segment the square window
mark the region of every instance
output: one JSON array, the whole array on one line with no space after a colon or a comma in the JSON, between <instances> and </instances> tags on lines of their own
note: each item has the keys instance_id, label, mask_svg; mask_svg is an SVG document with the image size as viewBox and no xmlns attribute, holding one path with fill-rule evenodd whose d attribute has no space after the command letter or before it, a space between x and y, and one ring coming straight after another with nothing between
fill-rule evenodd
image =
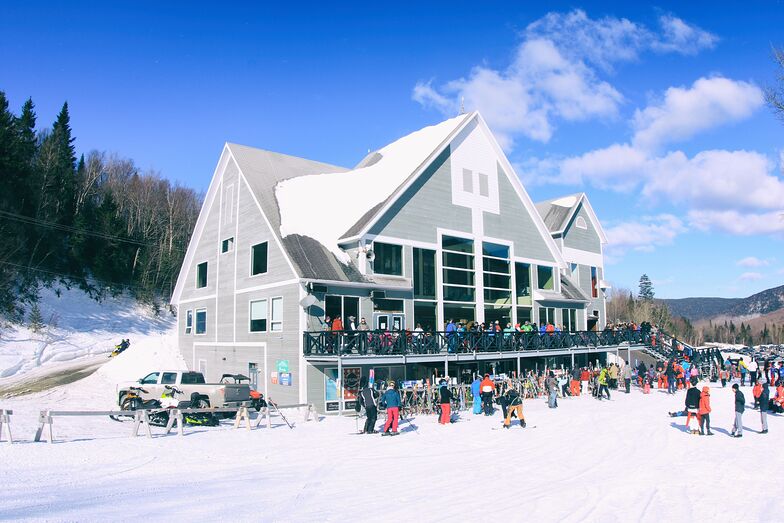
<instances>
[{"instance_id":1,"label":"square window","mask_svg":"<svg viewBox=\"0 0 784 523\"><path fill-rule=\"evenodd\" d=\"M197 275L196 288L203 288L207 286L208 262L204 262L197 265Z\"/></svg>"},{"instance_id":2,"label":"square window","mask_svg":"<svg viewBox=\"0 0 784 523\"><path fill-rule=\"evenodd\" d=\"M185 325L185 334L189 334L192 332L193 318L192 310L187 310L186 312Z\"/></svg>"},{"instance_id":3,"label":"square window","mask_svg":"<svg viewBox=\"0 0 784 523\"><path fill-rule=\"evenodd\" d=\"M205 334L206 332L207 317L207 313L206 309L196 310L195 316L196 316L195 334L199 335L200 334Z\"/></svg>"},{"instance_id":4,"label":"square window","mask_svg":"<svg viewBox=\"0 0 784 523\"><path fill-rule=\"evenodd\" d=\"M268 268L267 266L268 262L268 242L265 242L251 246L251 276L266 273Z\"/></svg>"},{"instance_id":5,"label":"square window","mask_svg":"<svg viewBox=\"0 0 784 523\"><path fill-rule=\"evenodd\" d=\"M402 251L402 246L375 242L373 246L373 250L375 254L375 259L373 265L373 269L376 274L382 274L399 276L403 276Z\"/></svg>"},{"instance_id":6,"label":"square window","mask_svg":"<svg viewBox=\"0 0 784 523\"><path fill-rule=\"evenodd\" d=\"M538 289L545 290L554 290L554 283L553 268L548 266L537 266L537 277Z\"/></svg>"},{"instance_id":7,"label":"square window","mask_svg":"<svg viewBox=\"0 0 784 523\"><path fill-rule=\"evenodd\" d=\"M267 299L263 299L250 302L250 332L267 332Z\"/></svg>"},{"instance_id":8,"label":"square window","mask_svg":"<svg viewBox=\"0 0 784 523\"><path fill-rule=\"evenodd\" d=\"M232 237L223 240L221 246L221 253L227 253L233 251L234 245L234 238Z\"/></svg>"},{"instance_id":9,"label":"square window","mask_svg":"<svg viewBox=\"0 0 784 523\"><path fill-rule=\"evenodd\" d=\"M282 332L283 297L271 298L271 311L270 315L271 325L271 331L276 332Z\"/></svg>"}]
</instances>

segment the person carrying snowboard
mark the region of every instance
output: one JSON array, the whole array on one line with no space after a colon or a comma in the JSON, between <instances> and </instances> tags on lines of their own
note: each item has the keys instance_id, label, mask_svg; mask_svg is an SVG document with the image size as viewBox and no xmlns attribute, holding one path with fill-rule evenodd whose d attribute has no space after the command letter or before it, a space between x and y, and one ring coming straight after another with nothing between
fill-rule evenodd
<instances>
[{"instance_id":1,"label":"person carrying snowboard","mask_svg":"<svg viewBox=\"0 0 784 523\"><path fill-rule=\"evenodd\" d=\"M511 419L513 415L519 419L521 428L525 428L526 424L523 413L522 398L518 392L514 388L510 387L505 393L505 397L507 408L507 414L504 421L504 427L508 429L511 424Z\"/></svg>"},{"instance_id":2,"label":"person carrying snowboard","mask_svg":"<svg viewBox=\"0 0 784 523\"><path fill-rule=\"evenodd\" d=\"M387 389L381 398L381 405L386 407L387 415L387 419L384 428L384 434L398 435L399 411L401 404L401 399L400 395L394 388L395 384L394 381L390 381L387 386ZM391 433L389 432L391 427Z\"/></svg>"},{"instance_id":3,"label":"person carrying snowboard","mask_svg":"<svg viewBox=\"0 0 784 523\"><path fill-rule=\"evenodd\" d=\"M471 385L471 390L473 398L473 412L476 416L482 412L481 389L481 381L478 375L477 375Z\"/></svg>"},{"instance_id":4,"label":"person carrying snowboard","mask_svg":"<svg viewBox=\"0 0 784 523\"><path fill-rule=\"evenodd\" d=\"M369 386L367 377L363 376L360 381L361 390L359 394L359 402L362 407L364 407L366 414L366 420L363 431L360 433L368 434L372 434L376 432L375 425L377 418L377 403L379 394L374 388Z\"/></svg>"},{"instance_id":5,"label":"person carrying snowboard","mask_svg":"<svg viewBox=\"0 0 784 523\"><path fill-rule=\"evenodd\" d=\"M439 421L440 424L445 425L451 423L451 406L452 394L445 379L441 379L440 384L439 393L440 401L441 415Z\"/></svg>"}]
</instances>

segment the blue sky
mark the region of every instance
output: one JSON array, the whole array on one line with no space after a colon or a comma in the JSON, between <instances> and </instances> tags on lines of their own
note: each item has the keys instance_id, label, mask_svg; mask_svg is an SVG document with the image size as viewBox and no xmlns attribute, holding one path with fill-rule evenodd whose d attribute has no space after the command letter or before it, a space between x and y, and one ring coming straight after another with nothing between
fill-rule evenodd
<instances>
[{"instance_id":1,"label":"blue sky","mask_svg":"<svg viewBox=\"0 0 784 523\"><path fill-rule=\"evenodd\" d=\"M464 97L467 110L481 110L535 200L581 191L587 192L609 235L607 276L615 285L634 289L641 273L649 273L659 297L744 296L784 282L784 181L781 173L784 127L762 102L761 89L776 80L770 45L784 46L784 2L751 1L730 5L702 2L644 5L628 2L544 3L516 2L447 3L401 9L398 4L246 4L122 2L71 3L4 2L0 10L0 86L17 112L28 95L36 102L40 126L50 125L64 100L69 101L79 151L108 150L134 159L141 169L154 169L182 184L205 191L224 141L231 141L347 166L353 165L366 153L418 128L452 116Z\"/></svg>"}]
</instances>

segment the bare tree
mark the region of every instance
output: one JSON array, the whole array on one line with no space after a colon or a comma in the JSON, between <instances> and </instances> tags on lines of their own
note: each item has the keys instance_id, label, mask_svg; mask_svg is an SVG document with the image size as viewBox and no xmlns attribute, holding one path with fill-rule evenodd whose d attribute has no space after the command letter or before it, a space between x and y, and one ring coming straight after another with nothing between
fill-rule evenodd
<instances>
[{"instance_id":1,"label":"bare tree","mask_svg":"<svg viewBox=\"0 0 784 523\"><path fill-rule=\"evenodd\" d=\"M767 103L774 113L778 118L784 120L784 50L778 48L774 46L772 49L773 58L777 66L776 85L765 89L765 98Z\"/></svg>"}]
</instances>

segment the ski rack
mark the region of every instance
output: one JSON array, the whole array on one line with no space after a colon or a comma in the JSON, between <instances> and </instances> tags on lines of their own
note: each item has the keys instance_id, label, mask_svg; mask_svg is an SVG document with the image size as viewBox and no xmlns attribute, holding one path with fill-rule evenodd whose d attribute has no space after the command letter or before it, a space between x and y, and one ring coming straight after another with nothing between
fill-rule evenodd
<instances>
[{"instance_id":1,"label":"ski rack","mask_svg":"<svg viewBox=\"0 0 784 523\"><path fill-rule=\"evenodd\" d=\"M285 421L287 421L280 411L281 409L300 408L305 408L304 418L304 422L308 422L312 417L317 422L319 421L319 417L312 403L308 403L284 405L280 405L268 403L268 406L261 409L254 425L254 428L258 428L264 419L266 419L267 428L272 428L272 421L271 419L273 412L270 405L274 408L278 415ZM293 428L291 424L289 428Z\"/></svg>"},{"instance_id":2,"label":"ski rack","mask_svg":"<svg viewBox=\"0 0 784 523\"><path fill-rule=\"evenodd\" d=\"M13 410L4 409L0 409L0 443L3 438L4 427L7 433L8 443L12 445L13 441L11 432L10 421L10 417L13 413Z\"/></svg>"}]
</instances>

